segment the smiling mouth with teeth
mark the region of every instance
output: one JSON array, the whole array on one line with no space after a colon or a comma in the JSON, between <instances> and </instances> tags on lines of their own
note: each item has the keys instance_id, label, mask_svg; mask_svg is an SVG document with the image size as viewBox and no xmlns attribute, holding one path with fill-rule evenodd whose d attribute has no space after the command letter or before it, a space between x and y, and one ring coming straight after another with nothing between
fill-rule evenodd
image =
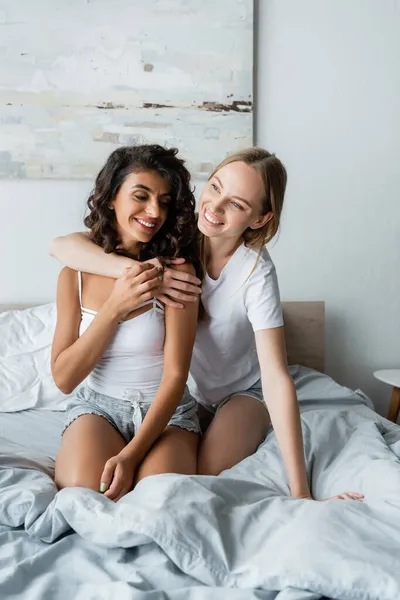
<instances>
[{"instance_id":1,"label":"smiling mouth with teeth","mask_svg":"<svg viewBox=\"0 0 400 600\"><path fill-rule=\"evenodd\" d=\"M210 223L214 225L223 225L223 223L216 220L210 215L207 209L205 209L204 214L205 219Z\"/></svg>"},{"instance_id":2,"label":"smiling mouth with teeth","mask_svg":"<svg viewBox=\"0 0 400 600\"><path fill-rule=\"evenodd\" d=\"M137 222L146 227L150 229L155 228L156 224L157 223L151 223L139 218L136 218Z\"/></svg>"}]
</instances>

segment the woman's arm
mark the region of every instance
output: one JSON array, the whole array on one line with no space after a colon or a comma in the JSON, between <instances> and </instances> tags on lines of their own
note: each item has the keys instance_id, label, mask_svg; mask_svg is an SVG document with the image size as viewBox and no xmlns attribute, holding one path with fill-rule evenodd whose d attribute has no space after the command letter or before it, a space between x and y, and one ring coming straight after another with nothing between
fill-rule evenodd
<instances>
[{"instance_id":1,"label":"woman's arm","mask_svg":"<svg viewBox=\"0 0 400 600\"><path fill-rule=\"evenodd\" d=\"M66 267L59 274L57 293L57 322L52 347L51 362L52 374L57 387L66 394L71 393L85 378L101 358L113 334L118 323L118 319L115 313L111 312L108 307L104 307L99 312L85 333L79 339L79 327L81 318L78 291L77 273Z\"/></svg>"},{"instance_id":2,"label":"woman's arm","mask_svg":"<svg viewBox=\"0 0 400 600\"><path fill-rule=\"evenodd\" d=\"M49 251L50 255L56 258L63 264L72 269L113 278L118 278L123 273L124 269L140 263L129 258L112 253L106 254L101 247L90 240L87 232L79 232L56 238L52 243ZM184 308L182 303L196 301L196 295L201 294L201 282L195 275L193 270L175 268L185 259L175 259L170 261L173 267L165 269L163 284L157 296L162 301L168 306L179 308ZM146 261L157 266L161 266L157 258Z\"/></svg>"},{"instance_id":3,"label":"woman's arm","mask_svg":"<svg viewBox=\"0 0 400 600\"><path fill-rule=\"evenodd\" d=\"M311 498L306 471L302 434L299 408L294 384L288 371L283 326L278 328L266 329L255 332L258 357L261 370L263 395L268 408L287 473L291 495L300 498Z\"/></svg>"},{"instance_id":4,"label":"woman's arm","mask_svg":"<svg viewBox=\"0 0 400 600\"><path fill-rule=\"evenodd\" d=\"M115 284L111 295L101 308L83 335L79 338L79 329L81 317L78 288L77 272L65 267L61 272L58 279L57 298L57 322L52 347L51 362L52 374L57 387L66 394L70 393L86 378L102 357L114 333L119 321L135 309L140 303L153 298L154 274L155 269L150 269L148 264L143 263L128 270Z\"/></svg>"},{"instance_id":5,"label":"woman's arm","mask_svg":"<svg viewBox=\"0 0 400 600\"><path fill-rule=\"evenodd\" d=\"M197 302L188 303L182 311L166 307L165 314L165 328L164 361L163 374L160 386L140 429L131 443L127 447L125 451L135 453L140 463L151 447L164 430L182 398L188 376L192 352L197 328L198 304L198 299ZM194 268L190 265L185 264L178 267L184 272L194 273Z\"/></svg>"},{"instance_id":6,"label":"woman's arm","mask_svg":"<svg viewBox=\"0 0 400 600\"><path fill-rule=\"evenodd\" d=\"M133 266L137 262L129 258L112 253L106 254L102 248L90 240L88 232L76 232L68 235L55 238L52 242L49 251L50 255L56 258L63 264L74 270L113 278L117 278L121 276L125 268Z\"/></svg>"},{"instance_id":7,"label":"woman's arm","mask_svg":"<svg viewBox=\"0 0 400 600\"><path fill-rule=\"evenodd\" d=\"M131 462L133 468L137 468L155 442L163 432L182 398L188 375L194 341L196 333L199 302L197 298L196 302L187 303L183 310L166 307L165 314L165 320L166 334L164 348L164 362L163 375L159 388L138 432L130 443L121 451L120 456ZM113 500L119 496L123 483L119 477L112 478L114 469L112 458L110 464L105 467L101 481L106 483L108 488L112 479L112 483L105 495ZM194 273L194 268L190 265L185 264L178 267L182 272Z\"/></svg>"}]
</instances>

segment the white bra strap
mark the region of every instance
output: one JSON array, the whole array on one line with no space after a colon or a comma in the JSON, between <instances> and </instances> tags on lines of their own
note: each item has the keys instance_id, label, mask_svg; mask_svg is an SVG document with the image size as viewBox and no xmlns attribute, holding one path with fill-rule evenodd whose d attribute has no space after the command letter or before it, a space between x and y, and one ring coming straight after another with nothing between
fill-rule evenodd
<instances>
[{"instance_id":1,"label":"white bra strap","mask_svg":"<svg viewBox=\"0 0 400 600\"><path fill-rule=\"evenodd\" d=\"M81 271L79 271L77 272L78 278L78 283L79 299L80 307L82 310L82 275Z\"/></svg>"},{"instance_id":2,"label":"white bra strap","mask_svg":"<svg viewBox=\"0 0 400 600\"><path fill-rule=\"evenodd\" d=\"M79 301L82 314L83 313L87 313L87 314L95 316L97 313L97 311L90 309L85 308L82 304L82 274L79 270L77 273L78 277L78 283Z\"/></svg>"},{"instance_id":3,"label":"white bra strap","mask_svg":"<svg viewBox=\"0 0 400 600\"><path fill-rule=\"evenodd\" d=\"M157 298L153 298L151 299L146 301L140 304L137 308L138 309L148 305L152 304L152 306L153 310L157 310L163 312L164 312L164 306Z\"/></svg>"},{"instance_id":4,"label":"white bra strap","mask_svg":"<svg viewBox=\"0 0 400 600\"><path fill-rule=\"evenodd\" d=\"M156 308L162 311L166 310L165 309L164 305L157 299L159 298L154 298L154 308Z\"/></svg>"}]
</instances>

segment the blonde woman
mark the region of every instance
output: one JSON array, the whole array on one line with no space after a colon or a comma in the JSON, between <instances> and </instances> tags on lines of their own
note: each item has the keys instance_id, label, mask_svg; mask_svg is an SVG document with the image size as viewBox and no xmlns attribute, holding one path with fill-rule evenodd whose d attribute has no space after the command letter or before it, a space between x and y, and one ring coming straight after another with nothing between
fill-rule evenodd
<instances>
[{"instance_id":1,"label":"blonde woman","mask_svg":"<svg viewBox=\"0 0 400 600\"><path fill-rule=\"evenodd\" d=\"M202 301L208 318L198 326L190 369L189 387L191 395L199 402L203 433L198 458L198 473L216 475L254 453L264 438L271 422L274 428L285 466L291 495L297 498L311 498L306 471L299 411L295 388L287 367L281 305L275 267L265 246L277 233L283 206L287 177L285 168L276 156L260 148L249 148L227 157L211 175L200 197L198 221L201 249L206 271L202 286ZM50 253L72 268L119 278L125 267L134 264L129 259L105 253L89 241L83 232L54 240ZM164 285L157 297L175 306L184 301L189 302L192 294L200 292L198 279L174 269L172 260L164 275ZM336 498L359 499L361 494L345 493Z\"/></svg>"}]
</instances>

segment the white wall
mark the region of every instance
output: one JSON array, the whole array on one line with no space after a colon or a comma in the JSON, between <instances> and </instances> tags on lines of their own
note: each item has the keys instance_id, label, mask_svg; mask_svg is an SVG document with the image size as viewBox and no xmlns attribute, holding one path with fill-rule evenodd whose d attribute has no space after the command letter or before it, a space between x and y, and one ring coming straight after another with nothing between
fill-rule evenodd
<instances>
[{"instance_id":1,"label":"white wall","mask_svg":"<svg viewBox=\"0 0 400 600\"><path fill-rule=\"evenodd\" d=\"M257 143L277 153L288 169L289 179L281 236L271 251L277 266L283 298L287 300L325 300L327 312L327 372L346 385L360 387L372 397L379 411L386 414L390 388L374 380L372 372L378 368L400 367L400 2L393 0L259 0L258 71L256 105Z\"/></svg>"},{"instance_id":2,"label":"white wall","mask_svg":"<svg viewBox=\"0 0 400 600\"><path fill-rule=\"evenodd\" d=\"M0 212L1 218L0 241L0 304L10 304L39 303L54 300L59 264L48 256L48 248L53 237L75 230L82 230L87 197L91 186L90 182L70 181L56 181L0 180Z\"/></svg>"}]
</instances>

